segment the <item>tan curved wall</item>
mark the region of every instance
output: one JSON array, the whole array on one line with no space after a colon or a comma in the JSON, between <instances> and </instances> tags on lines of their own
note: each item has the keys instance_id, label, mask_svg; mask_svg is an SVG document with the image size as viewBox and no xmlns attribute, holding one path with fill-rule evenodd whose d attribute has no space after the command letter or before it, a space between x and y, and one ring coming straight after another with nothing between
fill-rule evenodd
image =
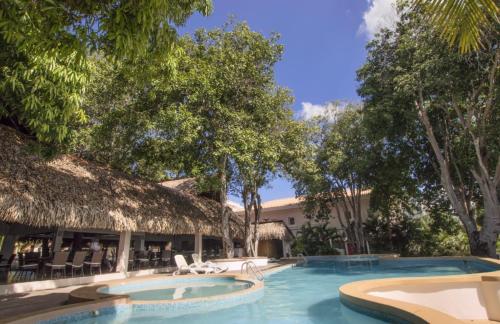
<instances>
[{"instance_id":1,"label":"tan curved wall","mask_svg":"<svg viewBox=\"0 0 500 324\"><path fill-rule=\"evenodd\" d=\"M293 233L295 236L302 225L303 225L309 221L305 216L302 206L299 204L288 206L266 208L264 203L261 219L263 221L283 221ZM369 206L369 195L361 197L361 213L363 221L367 219ZM332 216L330 219L330 226L334 228L341 229L336 209L334 207L331 211ZM289 220L290 216L294 218L295 224L291 225ZM244 216L244 212L239 211L237 215ZM340 209L342 214L346 212L342 206Z\"/></svg>"},{"instance_id":2,"label":"tan curved wall","mask_svg":"<svg viewBox=\"0 0 500 324\"><path fill-rule=\"evenodd\" d=\"M354 282L341 286L339 290L342 301L349 305L374 311L412 322L433 323L463 323L471 320L484 322L493 321L500 321L500 271L496 272L450 276L410 278L397 278L369 280ZM481 260L500 265L500 260L482 258ZM465 259L479 259L472 257L466 257Z\"/></svg>"}]
</instances>

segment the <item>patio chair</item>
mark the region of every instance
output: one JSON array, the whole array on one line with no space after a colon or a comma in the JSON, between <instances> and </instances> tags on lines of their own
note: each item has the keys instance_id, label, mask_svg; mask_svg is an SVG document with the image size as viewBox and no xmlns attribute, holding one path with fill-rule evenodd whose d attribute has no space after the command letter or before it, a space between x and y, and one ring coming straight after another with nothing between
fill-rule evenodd
<instances>
[{"instance_id":1,"label":"patio chair","mask_svg":"<svg viewBox=\"0 0 500 324\"><path fill-rule=\"evenodd\" d=\"M28 253L24 254L22 253L18 253L18 266L14 275L12 279L30 279L34 276L36 278L39 268L39 259L35 259L33 254ZM25 257L28 256L28 258Z\"/></svg>"},{"instance_id":2,"label":"patio chair","mask_svg":"<svg viewBox=\"0 0 500 324\"><path fill-rule=\"evenodd\" d=\"M160 259L157 252L150 252L149 255L150 263L152 267L157 267L159 264Z\"/></svg>"},{"instance_id":3,"label":"patio chair","mask_svg":"<svg viewBox=\"0 0 500 324\"><path fill-rule=\"evenodd\" d=\"M136 263L135 254L133 250L130 250L129 253L128 265L128 269L133 270L135 267Z\"/></svg>"},{"instance_id":4,"label":"patio chair","mask_svg":"<svg viewBox=\"0 0 500 324\"><path fill-rule=\"evenodd\" d=\"M12 264L16 256L16 254L12 254L6 262L4 262L0 263L0 272L4 272L8 274L8 273L11 269Z\"/></svg>"},{"instance_id":5,"label":"patio chair","mask_svg":"<svg viewBox=\"0 0 500 324\"><path fill-rule=\"evenodd\" d=\"M12 268L12 264L15 259L16 255L17 254L13 254L7 259L9 260L4 260L4 261L0 263L0 284L7 283L8 283L9 277L10 272Z\"/></svg>"},{"instance_id":6,"label":"patio chair","mask_svg":"<svg viewBox=\"0 0 500 324\"><path fill-rule=\"evenodd\" d=\"M171 261L172 252L168 250L163 250L161 253L161 264L164 266L169 266Z\"/></svg>"},{"instance_id":7,"label":"patio chair","mask_svg":"<svg viewBox=\"0 0 500 324\"><path fill-rule=\"evenodd\" d=\"M199 254L193 253L192 255L193 263L196 267L203 268L209 268L213 269L213 273L222 273L228 271L228 267L223 267L209 261L205 262L202 262L202 259Z\"/></svg>"},{"instance_id":8,"label":"patio chair","mask_svg":"<svg viewBox=\"0 0 500 324\"><path fill-rule=\"evenodd\" d=\"M177 270L172 274L174 275L187 274L201 274L199 273L207 274L212 273L214 272L212 268L208 268L198 267L194 264L188 265L183 255L175 255L174 259L177 267Z\"/></svg>"},{"instance_id":9,"label":"patio chair","mask_svg":"<svg viewBox=\"0 0 500 324\"><path fill-rule=\"evenodd\" d=\"M83 270L84 263L87 252L85 251L79 251L77 252L76 252L73 258L72 262L66 262L66 266L70 268L71 268L71 276L74 277L75 271L80 271L80 274L83 276L84 273Z\"/></svg>"},{"instance_id":10,"label":"patio chair","mask_svg":"<svg viewBox=\"0 0 500 324\"><path fill-rule=\"evenodd\" d=\"M62 252L64 251L60 251L55 253L54 257L52 262L48 263L45 264L45 268L50 268L50 276L52 280L54 272L55 270L57 275L57 271L61 271L64 275L65 278L66 276L66 262L69 256L69 252L68 251Z\"/></svg>"},{"instance_id":11,"label":"patio chair","mask_svg":"<svg viewBox=\"0 0 500 324\"><path fill-rule=\"evenodd\" d=\"M142 269L141 268L141 265L146 265L147 267L150 263L150 261L146 251L138 251L136 261L138 265L138 270Z\"/></svg>"},{"instance_id":12,"label":"patio chair","mask_svg":"<svg viewBox=\"0 0 500 324\"><path fill-rule=\"evenodd\" d=\"M93 253L90 261L85 261L84 264L85 265L89 268L89 274L92 275L93 275L92 269L97 268L99 269L99 274L102 274L102 270L101 266L104 253L102 252L104 251L102 251L93 252Z\"/></svg>"}]
</instances>

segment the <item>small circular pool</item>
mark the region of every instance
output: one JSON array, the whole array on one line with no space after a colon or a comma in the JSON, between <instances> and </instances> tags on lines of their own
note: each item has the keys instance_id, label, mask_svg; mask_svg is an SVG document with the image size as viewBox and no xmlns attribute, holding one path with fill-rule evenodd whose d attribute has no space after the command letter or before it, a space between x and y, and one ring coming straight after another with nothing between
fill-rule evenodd
<instances>
[{"instance_id":1,"label":"small circular pool","mask_svg":"<svg viewBox=\"0 0 500 324\"><path fill-rule=\"evenodd\" d=\"M127 282L98 289L99 293L118 295L127 295L132 300L155 301L184 299L206 297L232 293L252 287L253 283L249 281L236 279L232 277L212 277L192 278L186 279L177 277L177 278L170 277L170 278L143 281L128 283Z\"/></svg>"}]
</instances>

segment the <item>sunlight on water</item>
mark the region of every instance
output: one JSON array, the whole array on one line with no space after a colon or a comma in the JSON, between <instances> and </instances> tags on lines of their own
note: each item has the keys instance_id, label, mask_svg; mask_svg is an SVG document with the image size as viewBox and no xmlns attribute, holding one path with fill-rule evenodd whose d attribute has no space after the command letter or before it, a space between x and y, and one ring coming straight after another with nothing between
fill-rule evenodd
<instances>
[{"instance_id":1,"label":"sunlight on water","mask_svg":"<svg viewBox=\"0 0 500 324\"><path fill-rule=\"evenodd\" d=\"M183 324L222 323L311 323L319 324L328 323L368 323L387 323L382 320L373 318L354 311L345 306L340 302L338 288L342 285L353 281L380 278L419 276L450 275L497 270L484 263L454 260L414 260L392 261L373 262L311 262L306 265L285 270L267 277L265 281L265 296L257 302L211 312L198 313L166 319L166 314L147 312L135 312L131 315L109 315L86 320L81 323L140 323L144 324L161 323ZM212 286L203 288L217 290L226 288Z\"/></svg>"}]
</instances>

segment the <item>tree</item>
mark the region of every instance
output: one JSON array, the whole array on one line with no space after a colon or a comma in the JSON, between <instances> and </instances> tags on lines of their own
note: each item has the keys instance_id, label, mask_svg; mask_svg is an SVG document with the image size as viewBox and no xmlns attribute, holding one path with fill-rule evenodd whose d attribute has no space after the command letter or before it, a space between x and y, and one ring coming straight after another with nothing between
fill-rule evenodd
<instances>
[{"instance_id":1,"label":"tree","mask_svg":"<svg viewBox=\"0 0 500 324\"><path fill-rule=\"evenodd\" d=\"M476 53L464 56L450 49L418 12L408 11L402 15L401 21L395 31L383 31L368 47L368 60L358 73L361 84L359 91L364 100L366 114L371 115L370 119L387 120L383 127L388 133L399 134L420 151L439 177L441 187L466 230L472 254L496 256L495 246L500 230L500 214L497 189L500 181L500 175L498 119L498 63L500 59L498 40L494 40ZM385 137L384 141L390 145L393 137ZM425 148L420 145L425 138Z\"/></svg>"},{"instance_id":2,"label":"tree","mask_svg":"<svg viewBox=\"0 0 500 324\"><path fill-rule=\"evenodd\" d=\"M273 127L281 127L281 120L290 119L290 111L287 106L291 100L289 93L275 85L273 66L280 59L283 49L276 34L268 38L253 31L245 24L230 24L210 31L198 30L193 37L185 37L179 40L179 51L175 53L176 69L172 70L168 64L159 65L145 61L139 69L148 71L149 78L143 80L141 71L119 62L115 65L97 60L97 76L92 82L97 86L85 105L93 119L91 128L86 128L79 134L85 138L79 150L85 154L129 172L154 180L170 177L192 176L197 178L200 191L213 193L222 206L220 211L224 253L231 257L233 249L226 204L228 191L237 165L248 165L253 157L264 160L276 152L267 150L272 144L269 135Z\"/></svg>"},{"instance_id":3,"label":"tree","mask_svg":"<svg viewBox=\"0 0 500 324\"><path fill-rule=\"evenodd\" d=\"M262 209L262 204L259 190L269 182L275 176L285 170L284 165L300 150L301 146L303 125L299 122L293 120L293 114L289 106L293 99L285 89L278 88L275 90L271 88L263 94L259 101L260 102L252 112L252 117L248 126L252 133L247 137L245 145L241 145L239 153L235 160L233 174L232 191L242 197L245 215L245 246L246 254L250 256L257 256L259 239L258 234L258 226ZM254 215L252 228L251 224L252 212Z\"/></svg>"},{"instance_id":4,"label":"tree","mask_svg":"<svg viewBox=\"0 0 500 324\"><path fill-rule=\"evenodd\" d=\"M181 25L195 10L207 15L212 4L207 0L185 1L170 1L158 0L141 2L131 1L26 1L6 0L0 3L0 46L2 50L0 57L0 117L4 123L8 123L36 136L38 140L49 142L55 141L60 142L65 139L69 131L68 123L85 121L86 116L81 106L82 98L89 80L89 72L88 59L90 54L97 52L110 59L124 59L135 60L147 56L164 61L172 51L176 33L175 26Z\"/></svg>"},{"instance_id":5,"label":"tree","mask_svg":"<svg viewBox=\"0 0 500 324\"><path fill-rule=\"evenodd\" d=\"M347 238L356 243L357 252L364 252L365 242L361 209L361 199L369 188L370 140L364 127L362 113L359 106L350 103L340 106L338 111L334 114L335 119L320 120L320 133L316 141L311 141L314 153L303 162L303 166L293 172L298 193L306 196L305 210L308 215L319 220L328 220L332 215L331 211L334 208L343 231Z\"/></svg>"},{"instance_id":6,"label":"tree","mask_svg":"<svg viewBox=\"0 0 500 324\"><path fill-rule=\"evenodd\" d=\"M488 42L492 40L484 39L485 35L490 34L489 30L495 30L499 22L499 9L496 0L412 0L414 6L422 8L425 13L429 13L433 25L441 34L452 47L457 44L461 53L466 53L479 50L485 41ZM494 32L493 37L498 34Z\"/></svg>"}]
</instances>

